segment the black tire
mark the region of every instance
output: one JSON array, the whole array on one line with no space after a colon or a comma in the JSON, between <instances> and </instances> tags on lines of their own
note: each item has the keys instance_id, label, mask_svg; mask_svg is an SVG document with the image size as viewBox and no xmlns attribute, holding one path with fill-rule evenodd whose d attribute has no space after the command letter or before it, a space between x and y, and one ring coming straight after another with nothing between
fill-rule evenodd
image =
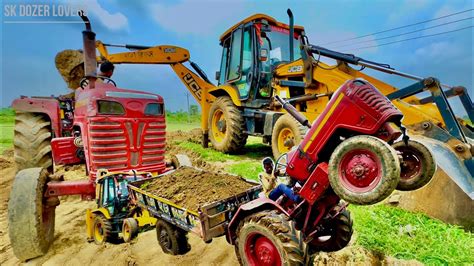
<instances>
[{"instance_id":1,"label":"black tire","mask_svg":"<svg viewBox=\"0 0 474 266\"><path fill-rule=\"evenodd\" d=\"M110 221L106 219L105 215L99 214L95 214L94 218L93 233L94 241L97 245L101 245L114 239L116 239L116 234L112 234L112 226Z\"/></svg>"},{"instance_id":2,"label":"black tire","mask_svg":"<svg viewBox=\"0 0 474 266\"><path fill-rule=\"evenodd\" d=\"M127 218L125 219L124 219L122 227L122 237L125 243L126 242L131 242L138 234L139 229L137 220L133 218Z\"/></svg>"},{"instance_id":3,"label":"black tire","mask_svg":"<svg viewBox=\"0 0 474 266\"><path fill-rule=\"evenodd\" d=\"M182 255L187 253L191 248L188 242L187 236L187 232L172 225L165 221L159 219L156 224L157 240L163 251L165 253L173 255Z\"/></svg>"},{"instance_id":4,"label":"black tire","mask_svg":"<svg viewBox=\"0 0 474 266\"><path fill-rule=\"evenodd\" d=\"M394 149L400 152L403 159L401 163L401 173L400 180L397 186L397 189L403 191L409 191L418 189L428 184L433 177L436 171L436 164L432 154L424 145L417 141L409 140L407 145L402 141L391 145Z\"/></svg>"},{"instance_id":5,"label":"black tire","mask_svg":"<svg viewBox=\"0 0 474 266\"><path fill-rule=\"evenodd\" d=\"M9 235L12 248L15 255L20 261L24 261L46 254L54 238L55 216L55 209L59 202L58 198L48 198L46 201L43 197L45 190L46 184L49 180L49 174L47 170L40 168L30 168L19 171L16 176L10 194L8 205L8 211Z\"/></svg>"},{"instance_id":6,"label":"black tire","mask_svg":"<svg viewBox=\"0 0 474 266\"><path fill-rule=\"evenodd\" d=\"M303 140L307 130L307 128L298 122L295 118L288 114L285 114L278 119L273 127L271 143L273 156L276 159L284 153L290 151L292 147L297 145ZM290 135L284 134L288 132Z\"/></svg>"},{"instance_id":7,"label":"black tire","mask_svg":"<svg viewBox=\"0 0 474 266\"><path fill-rule=\"evenodd\" d=\"M281 265L303 265L305 261L305 255L306 245L303 241L300 232L295 229L294 222L286 216L275 211L262 211L245 218L240 224L237 230L237 237L235 245L235 251L240 264L243 265L260 265L259 260L251 255L256 251L246 251L246 247L258 249L257 241L261 241L262 236L265 242L269 240L280 256L275 256L274 252L265 253L270 255L265 259L273 260L272 263L281 263ZM263 251L270 251L268 249Z\"/></svg>"},{"instance_id":8,"label":"black tire","mask_svg":"<svg viewBox=\"0 0 474 266\"><path fill-rule=\"evenodd\" d=\"M313 240L309 243L311 252L312 253L320 251L327 252L334 252L342 249L348 245L351 239L353 232L353 221L351 218L350 212L348 210L344 210L337 216L323 225L323 230L317 233Z\"/></svg>"},{"instance_id":9,"label":"black tire","mask_svg":"<svg viewBox=\"0 0 474 266\"><path fill-rule=\"evenodd\" d=\"M52 153L50 143L52 137L51 124L45 115L37 113L17 112L15 117L14 136L14 155L15 161L19 170L28 168L39 167L47 169L52 172L53 168Z\"/></svg>"},{"instance_id":10,"label":"black tire","mask_svg":"<svg viewBox=\"0 0 474 266\"><path fill-rule=\"evenodd\" d=\"M234 153L240 151L245 146L248 135L244 133L245 129L245 122L241 112L233 103L231 99L227 96L222 96L217 98L211 105L209 115L209 138L214 148L219 151L226 153ZM213 120L220 121L220 127L213 128Z\"/></svg>"},{"instance_id":11,"label":"black tire","mask_svg":"<svg viewBox=\"0 0 474 266\"><path fill-rule=\"evenodd\" d=\"M400 165L397 153L392 147L385 142L373 136L359 135L347 139L337 146L330 158L328 168L330 184L336 194L342 199L350 203L362 205L374 204L383 200L389 196L397 186L400 178Z\"/></svg>"}]
</instances>

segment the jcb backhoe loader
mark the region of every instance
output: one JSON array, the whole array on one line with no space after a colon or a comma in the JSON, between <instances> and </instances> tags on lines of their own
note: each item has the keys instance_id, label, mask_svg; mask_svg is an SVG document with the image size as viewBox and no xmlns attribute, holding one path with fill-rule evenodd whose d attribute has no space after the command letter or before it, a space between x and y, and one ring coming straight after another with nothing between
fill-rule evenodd
<instances>
[{"instance_id":1,"label":"jcb backhoe loader","mask_svg":"<svg viewBox=\"0 0 474 266\"><path fill-rule=\"evenodd\" d=\"M236 152L245 145L247 136L261 136L264 143L270 143L275 158L288 151L302 140L306 130L275 101L273 96L277 95L289 102L310 121L314 121L321 113L335 91L349 79L363 78L372 84L392 101L404 114L403 122L412 136L429 147L434 154L438 164L439 175L448 175L467 196L460 196L471 200L462 208L470 210L474 197L474 153L473 142L474 134L472 126L455 116L447 98L458 96L470 120L474 122L474 107L466 88L443 85L435 78L422 78L395 70L388 65L374 62L349 54L345 54L310 44L302 26L293 25L293 14L288 10L290 21L289 25L277 21L270 16L259 14L248 17L227 30L220 38L220 43L223 48L220 70L215 74L219 85L213 85L198 65L190 61L190 55L187 49L168 45L157 46L121 45L106 44L98 41L96 47L100 54L99 61L109 61L113 63L146 64L169 64L202 107L203 144L206 148L209 139L215 149L224 152ZM408 87L399 89L361 72L365 67L417 81ZM423 172L414 156L407 156L402 167L403 175L408 179ZM128 48L136 51L109 54L107 50L110 46ZM321 56L337 60L337 65L331 66L322 62ZM431 97L419 98L414 95L426 91L431 93ZM184 65L188 60L193 71ZM364 123L365 117L360 117L360 124ZM358 71L350 65L362 67Z\"/></svg>"}]
</instances>

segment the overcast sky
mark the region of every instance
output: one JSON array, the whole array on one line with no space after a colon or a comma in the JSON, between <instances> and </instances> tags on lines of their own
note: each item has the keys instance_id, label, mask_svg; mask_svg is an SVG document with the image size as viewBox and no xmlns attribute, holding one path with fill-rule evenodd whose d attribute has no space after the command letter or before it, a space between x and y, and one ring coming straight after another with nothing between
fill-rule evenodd
<instances>
[{"instance_id":1,"label":"overcast sky","mask_svg":"<svg viewBox=\"0 0 474 266\"><path fill-rule=\"evenodd\" d=\"M219 67L221 51L218 41L220 34L237 22L255 13L265 13L282 21L287 22L286 8L291 7L295 16L295 23L304 26L311 43L319 45L431 19L473 8L473 1L394 0L360 1L196 1L189 0L166 1L86 0L86 8L98 40L108 43L152 45L172 44L186 48L190 51L192 60L198 63L212 80ZM472 91L474 87L473 76L473 26L472 18L440 27L428 28L444 23L473 17L473 11L439 20L348 42L324 45L345 52L351 52L370 60L387 63L401 71L423 76L436 76L444 83L455 85L463 85ZM66 49L80 49L82 45L81 33L84 24L64 23L34 23L14 24L6 22L14 20L39 21L78 21L79 17L18 17L13 17L5 15L5 4L19 5L31 4L37 1L8 1L3 1L1 30L2 38L1 107L9 106L12 100L20 95L39 95L43 96L64 94L70 92L54 67L54 58L57 52ZM120 87L154 92L163 95L168 110L186 109L186 89L168 65L118 65L113 78ZM394 41L464 28L471 28L447 34L359 50L353 48L379 45ZM408 85L412 82L384 74L374 73L377 77L398 86ZM378 39L416 30L420 31L395 38ZM57 5L70 5L80 1L52 1Z\"/></svg>"}]
</instances>

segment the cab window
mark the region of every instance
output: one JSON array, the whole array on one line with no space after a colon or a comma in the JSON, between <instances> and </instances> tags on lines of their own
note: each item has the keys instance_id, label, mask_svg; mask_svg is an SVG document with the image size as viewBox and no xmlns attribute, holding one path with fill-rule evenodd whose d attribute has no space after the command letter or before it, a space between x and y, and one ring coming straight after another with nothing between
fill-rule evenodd
<instances>
[{"instance_id":1,"label":"cab window","mask_svg":"<svg viewBox=\"0 0 474 266\"><path fill-rule=\"evenodd\" d=\"M236 80L240 77L241 71L241 59L242 33L242 29L238 29L233 32L231 42L231 52L228 71L227 78L228 81L232 81Z\"/></svg>"}]
</instances>

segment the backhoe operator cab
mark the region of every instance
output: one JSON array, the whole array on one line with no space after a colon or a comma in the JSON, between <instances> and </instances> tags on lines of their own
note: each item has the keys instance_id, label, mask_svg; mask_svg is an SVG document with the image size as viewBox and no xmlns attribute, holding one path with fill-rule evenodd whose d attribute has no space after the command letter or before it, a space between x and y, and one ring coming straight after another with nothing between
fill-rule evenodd
<instances>
[{"instance_id":1,"label":"backhoe operator cab","mask_svg":"<svg viewBox=\"0 0 474 266\"><path fill-rule=\"evenodd\" d=\"M289 35L290 34L288 25L278 22L271 17L261 14L256 14L238 23L225 32L220 38L220 43L223 48L220 69L215 75L219 85L227 85L231 86L237 90L242 106L248 107L259 108L270 103L272 95L271 83L272 71L279 65L283 63L288 63L297 59L301 58L298 38L303 30L303 27L295 26L293 49L294 58L291 58L290 52ZM304 94L304 91L290 91L290 95L284 96L285 98Z\"/></svg>"}]
</instances>

